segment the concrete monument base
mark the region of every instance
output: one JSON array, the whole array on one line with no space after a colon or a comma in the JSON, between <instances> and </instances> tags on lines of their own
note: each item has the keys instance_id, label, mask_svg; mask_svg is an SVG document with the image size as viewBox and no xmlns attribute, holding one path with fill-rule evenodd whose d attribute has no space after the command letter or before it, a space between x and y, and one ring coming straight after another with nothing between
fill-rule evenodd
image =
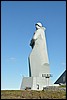
<instances>
[{"instance_id":1,"label":"concrete monument base","mask_svg":"<svg viewBox=\"0 0 67 100\"><path fill-rule=\"evenodd\" d=\"M56 85L57 84L52 84L50 80L50 78L40 77L23 77L23 78L20 90L30 89L33 90L43 90L45 88L43 87L52 86L60 86L58 84Z\"/></svg>"}]
</instances>

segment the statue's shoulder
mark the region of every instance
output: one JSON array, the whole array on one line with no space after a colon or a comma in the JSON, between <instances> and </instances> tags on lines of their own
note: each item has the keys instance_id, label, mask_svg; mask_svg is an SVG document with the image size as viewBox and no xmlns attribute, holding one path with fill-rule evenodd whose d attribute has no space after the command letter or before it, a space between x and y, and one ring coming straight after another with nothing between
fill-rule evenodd
<instances>
[{"instance_id":1,"label":"statue's shoulder","mask_svg":"<svg viewBox=\"0 0 67 100\"><path fill-rule=\"evenodd\" d=\"M34 34L39 33L45 32L44 31L44 29L42 28L37 29L34 33Z\"/></svg>"},{"instance_id":2,"label":"statue's shoulder","mask_svg":"<svg viewBox=\"0 0 67 100\"><path fill-rule=\"evenodd\" d=\"M34 34L38 33L39 32L39 28L38 30L35 30Z\"/></svg>"},{"instance_id":3,"label":"statue's shoulder","mask_svg":"<svg viewBox=\"0 0 67 100\"><path fill-rule=\"evenodd\" d=\"M41 28L36 31L39 32L45 31Z\"/></svg>"}]
</instances>

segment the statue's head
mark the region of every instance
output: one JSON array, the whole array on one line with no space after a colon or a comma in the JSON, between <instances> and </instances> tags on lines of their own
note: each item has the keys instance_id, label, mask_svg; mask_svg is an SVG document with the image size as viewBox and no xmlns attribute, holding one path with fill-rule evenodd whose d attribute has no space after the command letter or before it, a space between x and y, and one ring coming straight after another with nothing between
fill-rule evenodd
<instances>
[{"instance_id":1,"label":"statue's head","mask_svg":"<svg viewBox=\"0 0 67 100\"><path fill-rule=\"evenodd\" d=\"M43 25L39 22L35 24L37 30L38 29L42 27L42 26Z\"/></svg>"}]
</instances>

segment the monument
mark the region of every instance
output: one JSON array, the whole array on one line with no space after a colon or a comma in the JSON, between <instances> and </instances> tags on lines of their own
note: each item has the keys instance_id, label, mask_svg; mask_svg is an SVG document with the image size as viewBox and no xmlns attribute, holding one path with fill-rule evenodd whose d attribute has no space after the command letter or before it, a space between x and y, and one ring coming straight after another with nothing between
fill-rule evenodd
<instances>
[{"instance_id":1,"label":"monument","mask_svg":"<svg viewBox=\"0 0 67 100\"><path fill-rule=\"evenodd\" d=\"M32 90L43 90L43 88L47 86L51 86L52 84L50 80L51 75L50 72L50 68L48 56L47 47L46 40L46 36L45 32L46 28L42 26L42 25L39 21L36 25L35 23L36 29L36 31L35 31L30 43L30 45L32 48L32 50L28 58L29 64L29 77L23 77L22 83L21 86L20 90L21 88L21 90L24 89L28 88Z\"/></svg>"},{"instance_id":2,"label":"monument","mask_svg":"<svg viewBox=\"0 0 67 100\"><path fill-rule=\"evenodd\" d=\"M46 78L47 74L49 77L50 75L49 63L47 50L46 39L45 32L46 28L41 26L43 25L41 23L37 23L36 26L36 30L34 34L30 44L32 47L32 51L29 56L29 73L30 75L28 76L33 77L41 77L45 76Z\"/></svg>"}]
</instances>

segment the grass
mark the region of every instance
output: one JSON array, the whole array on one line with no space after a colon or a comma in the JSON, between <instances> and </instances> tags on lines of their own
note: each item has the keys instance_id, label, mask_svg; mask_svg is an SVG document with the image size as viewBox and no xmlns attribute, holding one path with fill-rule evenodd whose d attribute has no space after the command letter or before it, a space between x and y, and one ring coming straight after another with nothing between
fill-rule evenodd
<instances>
[{"instance_id":1,"label":"grass","mask_svg":"<svg viewBox=\"0 0 67 100\"><path fill-rule=\"evenodd\" d=\"M58 87L62 88L66 88L66 85L61 85Z\"/></svg>"},{"instance_id":2,"label":"grass","mask_svg":"<svg viewBox=\"0 0 67 100\"><path fill-rule=\"evenodd\" d=\"M41 91L27 90L1 90L1 99L66 99L66 92L64 91L51 91L49 90Z\"/></svg>"}]
</instances>

